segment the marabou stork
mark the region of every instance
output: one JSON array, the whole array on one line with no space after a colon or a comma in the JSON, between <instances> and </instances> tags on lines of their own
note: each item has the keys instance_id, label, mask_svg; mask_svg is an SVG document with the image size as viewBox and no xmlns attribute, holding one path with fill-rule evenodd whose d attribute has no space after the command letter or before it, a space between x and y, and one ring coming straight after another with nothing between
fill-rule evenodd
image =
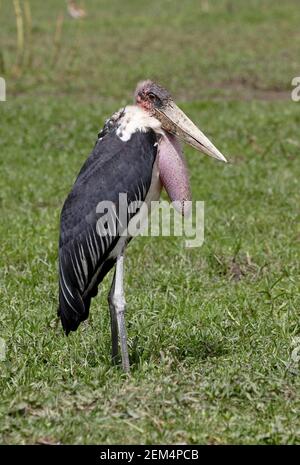
<instances>
[{"instance_id":1,"label":"marabou stork","mask_svg":"<svg viewBox=\"0 0 300 465\"><path fill-rule=\"evenodd\" d=\"M132 237L125 229L141 210L132 211L128 206L135 201L146 202L148 206L151 201L159 199L162 187L165 188L172 202L176 201L182 206L181 213L185 215L184 202L190 198L190 190L187 171L179 140L186 142L198 150L226 163L224 156L176 105L167 90L149 80L138 84L134 96L134 104L121 109L106 121L92 152L81 169L72 189L65 202L61 214L59 250L59 313L65 334L77 329L80 323L88 317L91 299L97 295L99 285L108 272L115 266L114 276L108 298L111 319L112 353L113 361L118 354L118 336L119 334L123 369L129 372L129 363L125 322L124 316L125 304L123 285L124 250ZM109 221L104 222L104 229L97 227L97 221L105 216L102 211L102 217L97 208L100 201L110 201L115 207ZM126 221L120 220L120 193L126 194Z\"/></svg>"}]
</instances>

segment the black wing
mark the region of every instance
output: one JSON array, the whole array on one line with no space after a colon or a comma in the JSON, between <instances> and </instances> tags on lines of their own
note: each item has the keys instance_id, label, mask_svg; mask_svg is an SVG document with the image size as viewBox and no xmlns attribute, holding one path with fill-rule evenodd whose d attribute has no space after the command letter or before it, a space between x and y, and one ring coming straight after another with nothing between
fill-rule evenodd
<instances>
[{"instance_id":1,"label":"black wing","mask_svg":"<svg viewBox=\"0 0 300 465\"><path fill-rule=\"evenodd\" d=\"M120 238L120 233L123 227L118 217L119 211L119 193L126 193L128 204L134 201L144 201L150 186L153 166L156 156L156 134L151 130L145 133L137 132L132 135L129 141L123 142L116 134L116 128L104 132L96 144L93 151L81 169L73 187L64 204L61 215L59 250L59 313L65 332L75 331L80 323L88 317L91 298L97 294L98 285L114 264L115 258L110 255ZM97 211L97 207L101 201L110 201L115 205L116 215L115 221L116 229L112 234L101 236L97 233L97 222L101 216ZM134 215L128 212L129 219Z\"/></svg>"}]
</instances>

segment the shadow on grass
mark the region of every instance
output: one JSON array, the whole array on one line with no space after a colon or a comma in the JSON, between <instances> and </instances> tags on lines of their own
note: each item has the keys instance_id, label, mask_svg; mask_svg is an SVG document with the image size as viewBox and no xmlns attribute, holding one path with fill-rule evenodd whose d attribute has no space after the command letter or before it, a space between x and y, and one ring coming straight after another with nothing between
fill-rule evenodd
<instances>
[{"instance_id":1,"label":"shadow on grass","mask_svg":"<svg viewBox=\"0 0 300 465\"><path fill-rule=\"evenodd\" d=\"M149 342L143 347L141 344L141 338L137 337L132 341L130 352L130 362L137 368L145 361L150 362L159 363L167 359L171 359L180 362L187 362L188 364L192 364L212 358L217 358L225 355L229 352L224 346L224 341L210 338L204 339L203 335L195 334L182 336L182 334L178 335L174 334L168 346L165 340L161 347L157 345L151 347Z\"/></svg>"}]
</instances>

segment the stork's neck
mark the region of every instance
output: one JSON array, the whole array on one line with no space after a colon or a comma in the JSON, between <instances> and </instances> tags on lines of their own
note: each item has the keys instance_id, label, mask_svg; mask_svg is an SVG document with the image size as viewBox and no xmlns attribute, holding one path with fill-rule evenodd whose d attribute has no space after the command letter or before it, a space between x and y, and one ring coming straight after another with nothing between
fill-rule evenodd
<instances>
[{"instance_id":1,"label":"stork's neck","mask_svg":"<svg viewBox=\"0 0 300 465\"><path fill-rule=\"evenodd\" d=\"M119 126L116 132L117 136L123 141L128 141L134 133L138 131L145 132L152 130L158 134L164 134L160 121L143 109L136 105L132 105L125 107L124 112L120 120Z\"/></svg>"}]
</instances>

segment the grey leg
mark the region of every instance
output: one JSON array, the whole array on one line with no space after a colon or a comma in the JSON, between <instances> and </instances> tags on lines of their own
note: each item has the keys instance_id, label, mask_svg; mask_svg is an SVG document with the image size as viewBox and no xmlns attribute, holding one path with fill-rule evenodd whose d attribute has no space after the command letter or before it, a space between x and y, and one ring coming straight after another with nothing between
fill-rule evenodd
<instances>
[{"instance_id":1,"label":"grey leg","mask_svg":"<svg viewBox=\"0 0 300 465\"><path fill-rule=\"evenodd\" d=\"M113 354L117 351L115 341L116 325L118 328L120 341L122 360L122 365L125 372L129 372L130 370L128 353L127 342L127 336L124 313L126 304L125 300L123 283L124 273L124 258L123 254L117 258L116 267L113 285L113 290L110 294L110 308L112 307L111 314L114 313L112 320L111 318L112 324L113 352Z\"/></svg>"},{"instance_id":2,"label":"grey leg","mask_svg":"<svg viewBox=\"0 0 300 465\"><path fill-rule=\"evenodd\" d=\"M118 355L119 350L118 349L118 328L117 317L114 304L113 303L113 296L115 288L115 280L116 272L115 272L108 298L108 302L110 311L111 331L112 341L112 358L113 362L115 362Z\"/></svg>"}]
</instances>

